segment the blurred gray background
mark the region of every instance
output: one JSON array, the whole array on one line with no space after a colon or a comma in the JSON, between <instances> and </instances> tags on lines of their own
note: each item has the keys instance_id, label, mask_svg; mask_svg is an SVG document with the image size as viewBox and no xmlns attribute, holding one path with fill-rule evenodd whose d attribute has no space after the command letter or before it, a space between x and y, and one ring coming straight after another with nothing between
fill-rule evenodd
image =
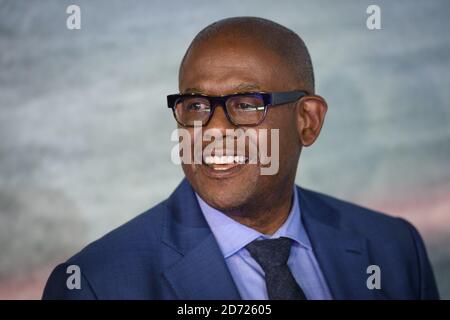
<instances>
[{"instance_id":1,"label":"blurred gray background","mask_svg":"<svg viewBox=\"0 0 450 320\"><path fill-rule=\"evenodd\" d=\"M323 131L317 143L303 152L297 179L301 185L408 219L418 228L426 242L443 298L450 299L450 1L440 1L245 1L28 1L0 0L0 299L39 298L45 281L55 264L63 261L89 243L167 197L183 177L181 169L170 162L170 152L175 143L169 140L175 123L165 103L165 95L177 92L177 70L185 50L196 33L213 21L230 16L248 15L265 17L291 28L303 37L311 52L317 80L317 92L328 100L329 110ZM381 6L381 30L369 31L366 26L366 8L370 3ZM71 3L81 6L81 30L67 30L66 25L66 9Z\"/></svg>"}]
</instances>

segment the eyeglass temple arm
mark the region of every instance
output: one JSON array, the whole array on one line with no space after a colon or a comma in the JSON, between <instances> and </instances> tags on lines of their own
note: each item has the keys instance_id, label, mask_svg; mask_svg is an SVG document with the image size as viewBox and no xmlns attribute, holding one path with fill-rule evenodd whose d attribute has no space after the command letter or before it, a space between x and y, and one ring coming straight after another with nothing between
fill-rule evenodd
<instances>
[{"instance_id":1,"label":"eyeglass temple arm","mask_svg":"<svg viewBox=\"0 0 450 320\"><path fill-rule=\"evenodd\" d=\"M308 95L308 93L304 91L291 91L289 92L282 92L272 93L272 103L270 104L275 105L282 104L295 101L299 99L304 96Z\"/></svg>"}]
</instances>

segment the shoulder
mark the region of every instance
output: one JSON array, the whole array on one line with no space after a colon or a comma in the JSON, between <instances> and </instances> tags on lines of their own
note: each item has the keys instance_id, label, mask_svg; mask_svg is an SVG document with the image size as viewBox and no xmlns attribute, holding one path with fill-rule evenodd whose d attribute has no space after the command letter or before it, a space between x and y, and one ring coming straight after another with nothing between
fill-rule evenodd
<instances>
[{"instance_id":1,"label":"shoulder","mask_svg":"<svg viewBox=\"0 0 450 320\"><path fill-rule=\"evenodd\" d=\"M111 231L99 239L90 244L77 254L72 257L68 262L80 260L86 260L90 257L95 257L97 261L99 257L106 257L111 254L133 254L144 246L146 247L160 239L163 228L165 214L168 210L164 201L152 208L139 215L115 229Z\"/></svg>"},{"instance_id":2,"label":"shoulder","mask_svg":"<svg viewBox=\"0 0 450 320\"><path fill-rule=\"evenodd\" d=\"M301 198L305 199L305 211L311 211L305 213L330 225L345 233L353 235L364 241L375 264L386 266L386 269L395 270L399 270L402 268L416 268L418 259L426 256L422 239L414 226L402 218L396 217L383 213L333 197L305 189L301 189ZM413 273L418 272L415 269Z\"/></svg>"},{"instance_id":3,"label":"shoulder","mask_svg":"<svg viewBox=\"0 0 450 320\"><path fill-rule=\"evenodd\" d=\"M413 225L404 219L375 210L321 193L299 187L299 191L302 195L315 202L319 202L332 209L336 216L334 217L338 222L339 226L345 229L353 231L357 233L362 234L369 238L373 237L377 238L391 235L392 236L401 239L410 238L418 233Z\"/></svg>"},{"instance_id":4,"label":"shoulder","mask_svg":"<svg viewBox=\"0 0 450 320\"><path fill-rule=\"evenodd\" d=\"M117 288L126 287L121 285L127 283L135 283L135 287L139 287L143 283L150 282L152 274L158 274L158 270L153 270L159 266L154 262L158 260L160 240L164 229L164 220L168 210L164 201L93 242L63 263L57 266L52 272L45 288L43 296L44 299L86 299L105 298L105 294L114 293ZM70 266L78 267L80 271L82 290L67 290L66 282L70 275ZM113 278L115 283L110 283ZM144 285L141 290L146 290Z\"/></svg>"},{"instance_id":5,"label":"shoulder","mask_svg":"<svg viewBox=\"0 0 450 320\"><path fill-rule=\"evenodd\" d=\"M410 223L402 218L392 216L323 194L301 188L298 190L309 203L314 203L315 214L326 220L330 221L340 229L356 234L365 239L371 263L379 266L383 270L384 288L386 296L399 297L411 299L438 299L439 296L431 266L422 238L416 228ZM327 212L326 215L319 211Z\"/></svg>"}]
</instances>

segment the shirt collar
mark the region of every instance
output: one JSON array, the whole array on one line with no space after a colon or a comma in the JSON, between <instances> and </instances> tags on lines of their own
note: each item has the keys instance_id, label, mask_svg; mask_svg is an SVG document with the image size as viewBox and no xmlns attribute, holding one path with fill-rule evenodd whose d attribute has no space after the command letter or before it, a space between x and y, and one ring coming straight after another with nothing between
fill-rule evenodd
<instances>
[{"instance_id":1,"label":"shirt collar","mask_svg":"<svg viewBox=\"0 0 450 320\"><path fill-rule=\"evenodd\" d=\"M240 250L253 241L259 238L266 239L282 237L286 237L292 239L300 245L307 249L311 248L310 242L303 225L301 218L301 214L300 205L298 199L297 189L294 185L293 201L289 215L287 219L281 227L271 236L263 234L232 219L220 211L210 206L196 193L196 196L202 212L218 243L225 258L227 258Z\"/></svg>"}]
</instances>

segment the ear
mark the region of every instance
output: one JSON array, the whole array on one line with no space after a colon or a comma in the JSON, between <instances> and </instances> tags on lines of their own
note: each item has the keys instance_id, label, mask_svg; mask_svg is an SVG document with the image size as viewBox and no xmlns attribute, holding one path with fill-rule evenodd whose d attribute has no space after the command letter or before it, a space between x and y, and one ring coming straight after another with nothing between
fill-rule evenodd
<instances>
[{"instance_id":1,"label":"ear","mask_svg":"<svg viewBox=\"0 0 450 320\"><path fill-rule=\"evenodd\" d=\"M302 98L298 101L295 106L296 110L296 120L297 130L301 144L304 146L309 146L314 143L318 136L321 130L328 107L326 101L321 97L317 95L310 95Z\"/></svg>"}]
</instances>

